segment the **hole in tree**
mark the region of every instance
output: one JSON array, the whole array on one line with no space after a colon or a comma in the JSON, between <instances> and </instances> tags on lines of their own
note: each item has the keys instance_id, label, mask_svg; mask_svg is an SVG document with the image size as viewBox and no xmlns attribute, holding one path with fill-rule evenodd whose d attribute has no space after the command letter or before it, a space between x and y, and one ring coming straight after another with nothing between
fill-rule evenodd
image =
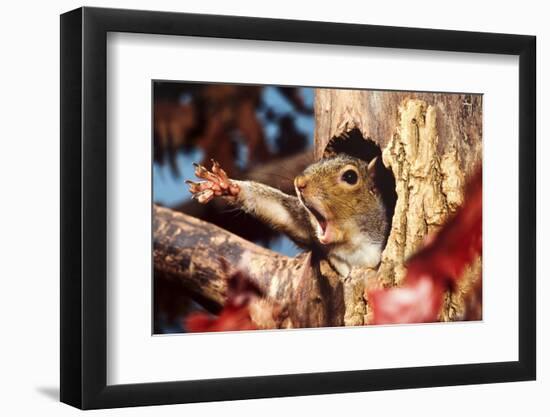
<instances>
[{"instance_id":1,"label":"hole in tree","mask_svg":"<svg viewBox=\"0 0 550 417\"><path fill-rule=\"evenodd\" d=\"M386 211L388 222L388 228L386 232L386 241L390 231L397 198L395 178L392 172L389 168L385 167L382 161L382 152L380 148L374 141L369 138L364 138L359 129L355 128L350 131L345 133L340 136L334 137L330 140L325 149L323 155L326 158L340 153L344 153L353 157L362 159L368 163L374 158L379 157L376 163L375 180L375 184L381 195Z\"/></svg>"}]
</instances>

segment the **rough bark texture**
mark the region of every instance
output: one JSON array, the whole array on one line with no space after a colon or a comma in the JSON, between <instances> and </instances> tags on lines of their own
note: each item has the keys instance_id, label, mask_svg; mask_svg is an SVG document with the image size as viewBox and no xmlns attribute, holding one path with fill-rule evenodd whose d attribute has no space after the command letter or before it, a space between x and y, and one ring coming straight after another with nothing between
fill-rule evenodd
<instances>
[{"instance_id":1,"label":"rough bark texture","mask_svg":"<svg viewBox=\"0 0 550 417\"><path fill-rule=\"evenodd\" d=\"M225 298L226 285L225 280L230 273L224 266L222 259L229 265L235 266L240 265L246 254L247 266L260 288L271 291L275 296L294 273L296 267L301 265L301 259L292 259L256 245L211 224L165 208L154 206L153 239L154 244L153 255L155 272L166 278L181 280L186 288L199 296L223 306Z\"/></svg>"},{"instance_id":2,"label":"rough bark texture","mask_svg":"<svg viewBox=\"0 0 550 417\"><path fill-rule=\"evenodd\" d=\"M322 276L313 271L319 268L317 261L312 261L310 252L294 258L290 258L261 247L211 224L172 210L155 206L153 216L153 258L156 278L177 280L201 302L214 311L224 303L226 296L226 280L232 271L226 269L223 263L246 270L251 278L274 304L268 306L262 304L254 306L256 324L262 328L279 328L315 327L343 324L343 311L342 287L339 279L334 276ZM277 305L278 314L274 317L264 312L272 310L273 305ZM319 275L321 279L310 279Z\"/></svg>"},{"instance_id":3,"label":"rough bark texture","mask_svg":"<svg viewBox=\"0 0 550 417\"><path fill-rule=\"evenodd\" d=\"M334 145L349 138L351 133L362 140L371 141L380 147L384 164L393 173L396 183L397 199L389 238L378 271L366 270L356 270L344 285L344 294L349 294L346 298L346 324L363 324L370 313L364 299L357 296L361 287L367 284L365 277L372 277L377 285L391 286L399 284L405 273L405 260L418 249L426 235L437 230L462 202L464 182L482 160L482 95L446 94L320 89L316 92L315 107L316 113L315 156L320 159ZM481 260L477 261L466 273L457 291L448 295L440 316L442 320L460 319L465 309L464 296L481 274Z\"/></svg>"}]
</instances>

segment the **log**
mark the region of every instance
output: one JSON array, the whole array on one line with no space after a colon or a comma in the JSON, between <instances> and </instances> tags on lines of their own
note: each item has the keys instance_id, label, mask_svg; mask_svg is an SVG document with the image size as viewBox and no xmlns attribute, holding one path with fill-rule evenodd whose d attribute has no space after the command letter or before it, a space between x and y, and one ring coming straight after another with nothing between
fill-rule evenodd
<instances>
[{"instance_id":1,"label":"log","mask_svg":"<svg viewBox=\"0 0 550 417\"><path fill-rule=\"evenodd\" d=\"M246 266L255 282L260 288L280 298L280 287L293 276L300 261L279 254L254 244L219 227L184 214L162 207L154 206L153 225L153 256L155 272L165 278L179 280L187 290L222 306L225 300L226 280L231 271L226 270L223 263L237 267L245 256L248 262Z\"/></svg>"},{"instance_id":2,"label":"log","mask_svg":"<svg viewBox=\"0 0 550 417\"><path fill-rule=\"evenodd\" d=\"M278 306L279 313L275 325L266 317L255 323L262 328L282 328L319 327L329 325L343 325L343 314L344 308L342 286L337 275L321 275L316 270L321 266L327 268L326 263L314 258L309 251L294 258L284 256L254 244L219 227L184 214L163 207L153 206L153 257L155 278L179 281L187 291L194 295L195 299L215 313L224 303L226 298L227 279L232 272L224 267L224 263L245 271L250 278L264 293L266 298ZM323 279L312 279L319 276Z\"/></svg>"}]
</instances>

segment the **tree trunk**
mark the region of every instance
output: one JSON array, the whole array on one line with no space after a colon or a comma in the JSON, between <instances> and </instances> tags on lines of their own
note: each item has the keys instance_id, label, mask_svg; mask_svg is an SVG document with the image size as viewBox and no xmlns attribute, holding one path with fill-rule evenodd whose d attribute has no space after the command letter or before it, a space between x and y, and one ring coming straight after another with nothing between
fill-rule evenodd
<instances>
[{"instance_id":1,"label":"tree trunk","mask_svg":"<svg viewBox=\"0 0 550 417\"><path fill-rule=\"evenodd\" d=\"M378 272L355 270L350 281L344 284L346 297L346 324L362 324L366 322L369 311L364 299L358 296L362 286L367 285L364 277L374 278L375 282L367 284L390 286L398 285L405 274L405 260L418 249L427 235L439 229L445 221L462 203L464 183L481 162L482 150L482 95L448 94L354 90L318 89L315 96L315 157L319 158L333 151L358 148L358 141L365 141L376 144L380 148L384 165L392 172L395 179L397 197L390 233ZM441 315L442 320L460 319L465 309L464 296L481 274L481 260L479 259L467 271L457 292L448 294Z\"/></svg>"}]
</instances>

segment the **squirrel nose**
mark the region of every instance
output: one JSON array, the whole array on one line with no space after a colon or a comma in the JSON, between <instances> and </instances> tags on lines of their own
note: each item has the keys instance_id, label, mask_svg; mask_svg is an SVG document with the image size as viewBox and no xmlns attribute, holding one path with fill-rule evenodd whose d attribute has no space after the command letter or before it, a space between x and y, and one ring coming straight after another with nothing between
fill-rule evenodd
<instances>
[{"instance_id":1,"label":"squirrel nose","mask_svg":"<svg viewBox=\"0 0 550 417\"><path fill-rule=\"evenodd\" d=\"M303 177L296 177L295 180L295 185L298 190L301 191L306 188L307 182L305 178Z\"/></svg>"}]
</instances>

